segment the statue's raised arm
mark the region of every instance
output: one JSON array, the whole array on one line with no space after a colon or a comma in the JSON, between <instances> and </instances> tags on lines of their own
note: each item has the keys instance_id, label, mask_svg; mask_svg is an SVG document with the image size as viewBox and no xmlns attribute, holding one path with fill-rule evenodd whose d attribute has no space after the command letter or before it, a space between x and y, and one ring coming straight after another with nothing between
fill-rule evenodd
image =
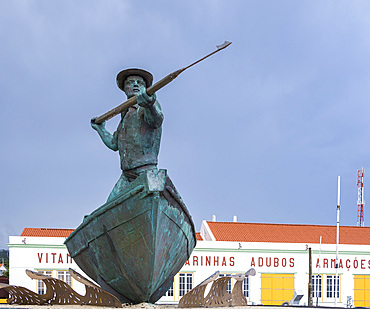
<instances>
[{"instance_id":1,"label":"statue's raised arm","mask_svg":"<svg viewBox=\"0 0 370 309\"><path fill-rule=\"evenodd\" d=\"M95 129L106 146L114 151L118 150L120 155L120 160L122 173L108 198L109 201L115 198L129 183L146 170L150 170L157 169L159 151L162 128L163 116L159 102L157 101L155 93L150 96L146 93L146 88L151 86L153 79L152 74L144 70L135 68L121 71L117 76L117 84L120 89L125 92L128 99L136 96L137 104L130 107L121 113L121 119L116 131L112 134L106 130L104 123L98 125L92 118L91 126Z\"/></svg>"}]
</instances>

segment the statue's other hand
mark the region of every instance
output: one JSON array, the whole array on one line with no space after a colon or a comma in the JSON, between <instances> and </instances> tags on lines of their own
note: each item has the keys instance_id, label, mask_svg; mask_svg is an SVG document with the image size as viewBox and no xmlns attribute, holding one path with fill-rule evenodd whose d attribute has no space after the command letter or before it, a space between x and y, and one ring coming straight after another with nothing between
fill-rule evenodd
<instances>
[{"instance_id":1,"label":"statue's other hand","mask_svg":"<svg viewBox=\"0 0 370 309\"><path fill-rule=\"evenodd\" d=\"M105 125L105 122L104 122L100 124L95 123L96 116L95 118L94 116L91 120L91 123L90 121L91 126L94 130L98 130L98 129L103 127L104 129Z\"/></svg>"},{"instance_id":2,"label":"statue's other hand","mask_svg":"<svg viewBox=\"0 0 370 309\"><path fill-rule=\"evenodd\" d=\"M156 94L154 94L151 96L150 96L147 94L145 89L142 89L138 95L137 96L137 102L139 106L147 108L152 106L155 103L156 99Z\"/></svg>"}]
</instances>

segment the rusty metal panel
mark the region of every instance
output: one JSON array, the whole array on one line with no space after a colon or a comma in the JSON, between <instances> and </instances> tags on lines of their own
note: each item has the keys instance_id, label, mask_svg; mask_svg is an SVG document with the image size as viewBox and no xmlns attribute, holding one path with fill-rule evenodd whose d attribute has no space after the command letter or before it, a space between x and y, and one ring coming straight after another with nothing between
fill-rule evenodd
<instances>
[{"instance_id":1,"label":"rusty metal panel","mask_svg":"<svg viewBox=\"0 0 370 309\"><path fill-rule=\"evenodd\" d=\"M194 288L182 297L179 302L178 307L181 308L202 307L204 307L205 302L204 295L207 285L201 285L203 286L198 286Z\"/></svg>"},{"instance_id":2,"label":"rusty metal panel","mask_svg":"<svg viewBox=\"0 0 370 309\"><path fill-rule=\"evenodd\" d=\"M70 269L69 271L72 277L85 285L86 292L84 296L83 296L76 292L67 284L61 280L46 276L40 274L26 269L26 274L31 278L37 280L42 280L46 286L46 293L41 295L38 294L26 288L19 286L7 286L2 288L9 292L9 297L7 300L8 304L29 305L43 305L47 304L54 305L87 305L113 307L122 307L121 302L114 296L100 288L76 272Z\"/></svg>"},{"instance_id":3,"label":"rusty metal panel","mask_svg":"<svg viewBox=\"0 0 370 309\"><path fill-rule=\"evenodd\" d=\"M207 285L215 280L219 277L219 271L217 271L202 282L197 286L183 296L180 300L178 306L180 308L200 307L204 307L205 302L205 298L204 296Z\"/></svg>"},{"instance_id":4,"label":"rusty metal panel","mask_svg":"<svg viewBox=\"0 0 370 309\"><path fill-rule=\"evenodd\" d=\"M218 271L205 280L186 294L180 299L178 307L181 308L186 308L207 307L205 308L220 307L247 306L247 301L242 290L244 278L249 275L254 276L256 273L254 269L250 269L245 273L222 277L219 278L219 271ZM227 285L229 280L232 279L236 280L232 293L227 293ZM206 297L205 292L207 285L212 282L212 285Z\"/></svg>"},{"instance_id":5,"label":"rusty metal panel","mask_svg":"<svg viewBox=\"0 0 370 309\"><path fill-rule=\"evenodd\" d=\"M227 284L231 277L227 276L219 278L218 279L214 281L210 290L205 300L205 307L227 307L232 305L232 296L231 294L227 292Z\"/></svg>"},{"instance_id":6,"label":"rusty metal panel","mask_svg":"<svg viewBox=\"0 0 370 309\"><path fill-rule=\"evenodd\" d=\"M234 285L232 292L232 306L247 306L247 301L244 295L242 290L244 278L247 277L243 274L239 274L241 275L232 275L232 278L236 280L236 282Z\"/></svg>"},{"instance_id":7,"label":"rusty metal panel","mask_svg":"<svg viewBox=\"0 0 370 309\"><path fill-rule=\"evenodd\" d=\"M26 288L18 286L8 285L10 286L2 287L2 289L6 290L9 294L7 301L8 304L29 305L44 305L48 303L48 300L40 295Z\"/></svg>"}]
</instances>

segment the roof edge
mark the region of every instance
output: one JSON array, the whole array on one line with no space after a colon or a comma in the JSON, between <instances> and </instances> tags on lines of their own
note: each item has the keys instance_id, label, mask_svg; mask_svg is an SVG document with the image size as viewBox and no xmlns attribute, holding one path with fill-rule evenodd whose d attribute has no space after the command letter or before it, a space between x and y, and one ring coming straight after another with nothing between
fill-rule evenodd
<instances>
[{"instance_id":1,"label":"roof edge","mask_svg":"<svg viewBox=\"0 0 370 309\"><path fill-rule=\"evenodd\" d=\"M219 223L226 224L239 224L258 225L265 225L284 226L305 226L310 227L308 226L317 227L336 227L336 225L312 224L308 224L288 223L271 223L251 222L240 222L220 221L212 221L204 220L207 224L208 226L208 223L215 223L215 224ZM370 228L370 226L361 226L363 227L352 225L340 225L340 228L359 228L363 229Z\"/></svg>"},{"instance_id":2,"label":"roof edge","mask_svg":"<svg viewBox=\"0 0 370 309\"><path fill-rule=\"evenodd\" d=\"M208 241L216 241L216 239L206 220L203 220L202 223L201 227L201 231L200 232L203 239L203 240Z\"/></svg>"}]
</instances>

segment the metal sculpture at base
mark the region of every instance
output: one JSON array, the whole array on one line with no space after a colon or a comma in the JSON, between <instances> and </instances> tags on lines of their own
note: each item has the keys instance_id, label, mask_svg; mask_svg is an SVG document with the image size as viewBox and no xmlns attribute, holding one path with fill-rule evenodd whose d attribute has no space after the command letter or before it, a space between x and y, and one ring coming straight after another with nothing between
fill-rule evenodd
<instances>
[{"instance_id":1,"label":"metal sculpture at base","mask_svg":"<svg viewBox=\"0 0 370 309\"><path fill-rule=\"evenodd\" d=\"M152 170L143 173L127 186L123 192L113 200L105 204L84 219L83 223L71 234L65 242L71 256L83 271L103 288L119 298L121 302L134 303L146 302L153 303L163 296L172 284L173 278L189 258L196 242L195 230L190 215L165 170L156 171Z\"/></svg>"},{"instance_id":2,"label":"metal sculpture at base","mask_svg":"<svg viewBox=\"0 0 370 309\"><path fill-rule=\"evenodd\" d=\"M178 306L180 308L191 308L204 307L208 308L213 307L224 307L243 306L247 306L247 301L242 290L243 281L246 276L253 276L256 274L255 269L252 268L244 274L231 275L219 277L219 271L218 271L191 290L180 299ZM227 285L230 279L232 278L236 280L231 294L227 292ZM205 294L206 288L209 283L213 283L206 297Z\"/></svg>"},{"instance_id":3,"label":"metal sculpture at base","mask_svg":"<svg viewBox=\"0 0 370 309\"><path fill-rule=\"evenodd\" d=\"M245 295L244 297L243 288L242 290L243 286L244 280L246 276L245 274L239 274L237 275L231 275L232 278L236 280L232 292L232 302L231 306L247 306L247 301Z\"/></svg>"},{"instance_id":4,"label":"metal sculpture at base","mask_svg":"<svg viewBox=\"0 0 370 309\"><path fill-rule=\"evenodd\" d=\"M42 280L46 287L46 294L38 294L24 287L10 285L2 288L9 292L8 304L29 305L87 305L111 307L122 307L121 302L114 296L100 288L96 285L73 270L69 269L71 276L81 283L85 284L86 295L81 295L73 290L68 284L61 280L49 277L26 269L26 273L31 279Z\"/></svg>"},{"instance_id":5,"label":"metal sculpture at base","mask_svg":"<svg viewBox=\"0 0 370 309\"><path fill-rule=\"evenodd\" d=\"M182 308L191 307L204 307L205 305L205 300L204 296L208 283L214 282L219 276L220 271L216 271L216 272L199 284L196 287L191 290L180 299L178 307L184 307Z\"/></svg>"},{"instance_id":6,"label":"metal sculpture at base","mask_svg":"<svg viewBox=\"0 0 370 309\"><path fill-rule=\"evenodd\" d=\"M231 294L227 292L227 285L229 281L232 278L229 276L223 276L225 277L221 277L214 281L209 292L205 298L205 307L226 307L231 306L232 300Z\"/></svg>"}]
</instances>

